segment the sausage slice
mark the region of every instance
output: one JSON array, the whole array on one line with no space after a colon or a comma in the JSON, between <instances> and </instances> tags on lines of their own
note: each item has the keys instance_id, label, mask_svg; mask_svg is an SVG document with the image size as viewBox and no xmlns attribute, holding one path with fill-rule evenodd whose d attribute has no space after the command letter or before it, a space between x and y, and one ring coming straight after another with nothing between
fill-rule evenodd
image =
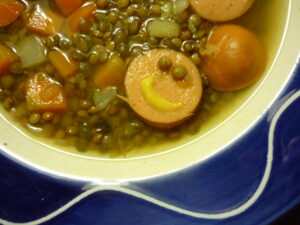
<instances>
[{"instance_id":1,"label":"sausage slice","mask_svg":"<svg viewBox=\"0 0 300 225\"><path fill-rule=\"evenodd\" d=\"M153 50L150 50L134 59L128 68L125 79L125 86L128 102L132 109L143 119L151 125L162 128L169 128L179 124L191 117L199 103L202 95L202 85L200 75L196 67L190 59L181 53L167 49L157 49ZM177 65L184 65L188 73L185 79L180 81L173 78L171 73L172 68ZM167 56L172 61L172 66L168 71L164 71L159 68L158 62L163 56Z\"/></svg>"},{"instance_id":2,"label":"sausage slice","mask_svg":"<svg viewBox=\"0 0 300 225\"><path fill-rule=\"evenodd\" d=\"M199 15L200 16L208 20L217 22L228 21L236 18L242 15L250 8L254 1L255 0L190 0L190 4Z\"/></svg>"}]
</instances>

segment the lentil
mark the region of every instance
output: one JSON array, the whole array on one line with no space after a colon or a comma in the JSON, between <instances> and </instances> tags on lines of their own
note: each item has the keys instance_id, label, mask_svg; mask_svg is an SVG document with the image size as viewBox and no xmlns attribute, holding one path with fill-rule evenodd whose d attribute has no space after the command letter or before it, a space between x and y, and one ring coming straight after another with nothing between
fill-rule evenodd
<instances>
[{"instance_id":1,"label":"lentil","mask_svg":"<svg viewBox=\"0 0 300 225\"><path fill-rule=\"evenodd\" d=\"M180 80L184 79L187 75L187 71L185 67L181 65L177 65L175 66L174 66L172 70L172 74L174 78Z\"/></svg>"},{"instance_id":2,"label":"lentil","mask_svg":"<svg viewBox=\"0 0 300 225\"><path fill-rule=\"evenodd\" d=\"M24 70L23 69L22 64L20 62L16 62L12 64L11 64L9 68L10 72L14 73L15 74L22 74Z\"/></svg>"},{"instance_id":3,"label":"lentil","mask_svg":"<svg viewBox=\"0 0 300 225\"><path fill-rule=\"evenodd\" d=\"M85 34L90 32L91 29L93 24L91 20L87 18L82 18L79 20L78 27L78 28L81 33L85 33Z\"/></svg>"},{"instance_id":4,"label":"lentil","mask_svg":"<svg viewBox=\"0 0 300 225\"><path fill-rule=\"evenodd\" d=\"M160 58L158 62L158 65L161 70L169 70L172 65L172 63L169 57L165 56L164 56Z\"/></svg>"}]
</instances>

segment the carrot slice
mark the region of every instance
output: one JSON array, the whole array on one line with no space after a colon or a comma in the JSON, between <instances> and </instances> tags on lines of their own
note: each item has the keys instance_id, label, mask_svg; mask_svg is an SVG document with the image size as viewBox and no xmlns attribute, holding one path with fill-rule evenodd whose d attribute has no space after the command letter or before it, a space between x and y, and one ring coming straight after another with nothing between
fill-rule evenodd
<instances>
[{"instance_id":1,"label":"carrot slice","mask_svg":"<svg viewBox=\"0 0 300 225\"><path fill-rule=\"evenodd\" d=\"M56 50L52 50L48 53L48 57L50 61L53 65L64 78L67 78L73 75L77 72L79 67L78 63L71 58L67 53L60 50L54 49Z\"/></svg>"},{"instance_id":2,"label":"carrot slice","mask_svg":"<svg viewBox=\"0 0 300 225\"><path fill-rule=\"evenodd\" d=\"M94 82L97 88L104 88L110 86L120 86L123 84L124 78L126 71L126 67L125 63L122 58L116 55L114 55L104 64L98 67L94 76Z\"/></svg>"},{"instance_id":3,"label":"carrot slice","mask_svg":"<svg viewBox=\"0 0 300 225\"><path fill-rule=\"evenodd\" d=\"M42 112L59 112L66 111L68 108L66 99L64 91L62 85L57 82L45 74L35 74L28 78L25 86L26 98L26 102L29 109L33 111Z\"/></svg>"},{"instance_id":4,"label":"carrot slice","mask_svg":"<svg viewBox=\"0 0 300 225\"><path fill-rule=\"evenodd\" d=\"M167 49L156 49L145 52L134 59L127 70L125 80L124 82L127 96L127 100L132 109L143 119L148 123L154 126L162 128L169 128L178 125L192 116L200 101L202 94L202 84L199 72L197 68L190 59L181 53ZM165 56L171 60L173 68L176 66L181 65L185 67L188 72L184 80L175 80L171 73L172 69L171 67L168 71L162 71L158 65L158 61Z\"/></svg>"},{"instance_id":5,"label":"carrot slice","mask_svg":"<svg viewBox=\"0 0 300 225\"><path fill-rule=\"evenodd\" d=\"M0 45L0 76L4 74L12 63L18 60L18 58L16 54L10 49L7 47L3 45Z\"/></svg>"},{"instance_id":6,"label":"carrot slice","mask_svg":"<svg viewBox=\"0 0 300 225\"><path fill-rule=\"evenodd\" d=\"M80 20L80 19L84 18L88 18L92 17L93 13L96 9L97 8L95 3L91 2L86 4L85 4L76 10L71 16L69 23L70 30L75 33L76 32L78 31L78 24Z\"/></svg>"},{"instance_id":7,"label":"carrot slice","mask_svg":"<svg viewBox=\"0 0 300 225\"><path fill-rule=\"evenodd\" d=\"M61 12L64 16L68 16L73 13L76 9L82 5L83 1L81 0L55 0L56 4Z\"/></svg>"},{"instance_id":8,"label":"carrot slice","mask_svg":"<svg viewBox=\"0 0 300 225\"><path fill-rule=\"evenodd\" d=\"M51 19L47 16L39 5L37 5L31 13L28 13L23 16L23 19L27 29L42 35L53 35L55 31L54 30L53 24Z\"/></svg>"},{"instance_id":9,"label":"carrot slice","mask_svg":"<svg viewBox=\"0 0 300 225\"><path fill-rule=\"evenodd\" d=\"M25 4L18 0L1 0L0 3L0 27L4 27L15 21L22 13L25 9L26 8Z\"/></svg>"}]
</instances>

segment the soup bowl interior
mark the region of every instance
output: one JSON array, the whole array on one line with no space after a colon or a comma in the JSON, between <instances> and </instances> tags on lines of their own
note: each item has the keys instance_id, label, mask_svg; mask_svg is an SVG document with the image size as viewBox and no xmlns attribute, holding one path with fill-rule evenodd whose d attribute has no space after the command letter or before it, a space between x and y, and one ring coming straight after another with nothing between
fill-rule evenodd
<instances>
[{"instance_id":1,"label":"soup bowl interior","mask_svg":"<svg viewBox=\"0 0 300 225\"><path fill-rule=\"evenodd\" d=\"M7 154L24 163L49 173L71 178L86 180L124 181L147 178L169 173L187 167L204 160L216 154L242 136L255 124L268 109L276 97L284 87L291 75L291 71L295 64L298 52L293 46L300 37L300 33L296 28L295 22L300 19L296 11L299 7L295 1L267 0L263 1L257 1L249 12L235 22L246 26L255 31L264 44L268 57L266 69L260 80L250 87L232 94L231 98L210 116L208 121L202 124L199 132L192 134L185 135L177 141L158 143L154 145L148 145L129 152L126 158L109 158L104 154L92 150L82 154L70 147L59 145L48 140L33 136L18 125L2 107L0 110L1 115L0 122L1 131L0 140L1 149Z\"/></svg>"}]
</instances>

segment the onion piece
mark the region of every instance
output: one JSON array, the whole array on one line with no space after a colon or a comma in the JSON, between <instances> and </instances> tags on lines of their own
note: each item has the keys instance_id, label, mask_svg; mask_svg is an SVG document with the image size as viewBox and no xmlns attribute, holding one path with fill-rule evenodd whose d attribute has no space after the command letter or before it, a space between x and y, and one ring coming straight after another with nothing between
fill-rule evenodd
<instances>
[{"instance_id":1,"label":"onion piece","mask_svg":"<svg viewBox=\"0 0 300 225\"><path fill-rule=\"evenodd\" d=\"M173 13L173 6L171 2L167 2L165 3L161 6L162 14L161 14L163 18L166 18L167 19L171 17Z\"/></svg>"},{"instance_id":2,"label":"onion piece","mask_svg":"<svg viewBox=\"0 0 300 225\"><path fill-rule=\"evenodd\" d=\"M97 89L95 90L93 95L93 99L95 106L98 110L102 110L104 109L116 98L117 94L117 88L115 87L110 86L103 89Z\"/></svg>"},{"instance_id":3,"label":"onion piece","mask_svg":"<svg viewBox=\"0 0 300 225\"><path fill-rule=\"evenodd\" d=\"M47 59L47 52L46 48L39 37L35 35L29 35L17 43L17 51L22 63L22 66L25 68L31 67L42 63L46 61Z\"/></svg>"},{"instance_id":4,"label":"onion piece","mask_svg":"<svg viewBox=\"0 0 300 225\"><path fill-rule=\"evenodd\" d=\"M176 22L168 20L156 19L154 19L147 24L147 30L150 36L158 37L162 38L167 37L167 38L174 37L178 37L180 33L180 27Z\"/></svg>"},{"instance_id":5,"label":"onion piece","mask_svg":"<svg viewBox=\"0 0 300 225\"><path fill-rule=\"evenodd\" d=\"M185 9L187 9L189 5L189 1L187 0L173 0L173 13L174 15L178 15L182 13Z\"/></svg>"}]
</instances>

